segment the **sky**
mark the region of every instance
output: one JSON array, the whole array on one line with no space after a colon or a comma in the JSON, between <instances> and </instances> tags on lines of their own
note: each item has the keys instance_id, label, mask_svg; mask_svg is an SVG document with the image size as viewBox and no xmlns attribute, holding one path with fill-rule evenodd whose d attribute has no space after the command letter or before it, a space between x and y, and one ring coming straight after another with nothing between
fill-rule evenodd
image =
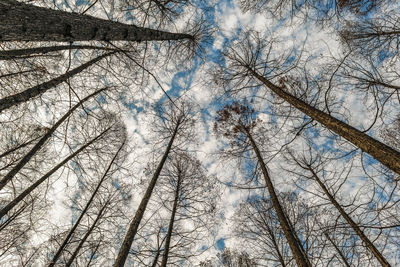
<instances>
[{"instance_id":1,"label":"sky","mask_svg":"<svg viewBox=\"0 0 400 267\"><path fill-rule=\"evenodd\" d=\"M151 124L155 105L170 102L168 96L173 99L184 99L193 104L193 112L196 118L195 131L196 135L195 142L187 143L185 149L195 154L211 178L219 185L220 195L212 235L196 244L198 251L204 251L193 259L193 264L214 257L226 248L239 249L243 241L235 235L235 213L240 204L265 193L265 189L240 189L234 186L247 181L254 166L250 161L240 165L234 160L221 159L219 151L230 148L226 139L217 137L212 128L219 109L236 100L245 101L257 110L258 118L265 122L260 131L268 127L268 140L263 143L263 149L271 176L280 192L296 192L311 204L319 204L317 185L307 182L301 182L287 171L293 168L279 152L281 146L296 136L291 130L307 118L294 112L295 119L289 123L279 113L291 111L287 104L280 107L275 103L277 99L261 86L235 95L222 95L222 88L211 81L213 72L220 66L229 69L229 63L222 56L229 46L243 42L243 33L247 30L257 31L266 40L276 40L271 57L281 60L285 58L284 67L291 66L295 61L304 65L312 79L326 76L345 53L336 31L339 24L335 17L332 23L323 27L310 19L304 22L301 15L292 19L287 11L279 18L268 12L243 11L238 2L229 0L217 1L205 1L195 0L191 6L182 7L182 15L172 23L165 26L164 30L183 31L192 18L203 17L211 30L211 38L203 46L202 56L196 55L177 65L173 60L167 65L159 66L163 59L162 48L157 44L148 44L153 51L161 51L159 57L149 57L144 66L153 74L146 83L141 84L134 79L139 76L137 68L127 66L128 59L113 58L112 63L121 80L115 81L110 70L103 70L92 82L94 86L114 84L126 87L130 93L119 95L117 101L124 111L123 119L127 129L132 151L129 157L131 165L129 181L137 187L129 204L132 213L137 207L146 186L145 168L158 157L151 151L163 149L163 144L155 143L158 137ZM364 181L368 179L362 169L366 169L381 191L374 197L378 206L390 194L392 187L386 185L385 176L379 176L380 165L370 156L352 151L354 147L318 125L306 129L289 147L295 151L306 150L309 146L329 157L343 156L325 167L329 183L335 184L334 177L343 182L339 196L345 201L366 202L372 196ZM336 103L331 105L332 112L337 118L346 120L351 125L360 129L368 128L374 115L374 96L361 93L350 84L342 85L343 78L338 76L334 79L337 86L329 92ZM53 210L48 215L54 223L67 224L76 219L73 206L65 208L70 194L64 181L58 178L52 185ZM107 0L98 2L87 14L131 24L139 25L141 17L130 9L122 13ZM399 113L398 102L391 100L385 106L383 115L367 133L381 140L380 129L389 126ZM87 0L43 0L35 3L45 6L73 12L82 12L91 2ZM377 62L379 68L389 73L399 65L397 56L381 50ZM372 10L366 17L380 17L388 10L399 11L400 4L390 3L385 9ZM49 124L54 121L43 109L40 117ZM351 174L348 179L338 173L338 169L348 170ZM80 53L73 54L73 64L80 61ZM400 263L400 255L393 255L392 262ZM66 66L48 66L61 72ZM400 198L396 191L390 201L394 202ZM308 97L322 98L313 90ZM150 20L145 26L154 27L156 22ZM76 175L81 171L71 163ZM71 182L79 185L79 175ZM295 182L300 184L304 191L294 186ZM104 105L112 102L105 98ZM320 220L329 220L324 215ZM353 15L349 13L347 17L351 19ZM350 161L355 167L350 169ZM388 247L394 251L396 247Z\"/></svg>"}]
</instances>

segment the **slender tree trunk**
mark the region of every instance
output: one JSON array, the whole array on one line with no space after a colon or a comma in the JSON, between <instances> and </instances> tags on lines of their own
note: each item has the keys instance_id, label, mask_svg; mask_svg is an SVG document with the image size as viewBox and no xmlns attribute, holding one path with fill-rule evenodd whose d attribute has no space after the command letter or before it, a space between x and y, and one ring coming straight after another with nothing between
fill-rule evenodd
<instances>
[{"instance_id":1,"label":"slender tree trunk","mask_svg":"<svg viewBox=\"0 0 400 267\"><path fill-rule=\"evenodd\" d=\"M3 78L11 77L13 76L20 75L31 72L34 72L38 70L38 68L34 69L33 69L22 71L16 72L4 74L5 75L0 75L0 79Z\"/></svg>"},{"instance_id":2,"label":"slender tree trunk","mask_svg":"<svg viewBox=\"0 0 400 267\"><path fill-rule=\"evenodd\" d=\"M289 245L294 256L298 266L303 267L311 267L309 260L302 250L295 235L291 228L284 211L275 192L274 187L269 175L261 154L256 144L249 131L245 129L247 136L256 155L266 182L267 188L273 205L278 217L279 221Z\"/></svg>"},{"instance_id":3,"label":"slender tree trunk","mask_svg":"<svg viewBox=\"0 0 400 267\"><path fill-rule=\"evenodd\" d=\"M271 228L269 227L268 222L267 222L262 214L260 214L260 218L261 218L265 226L267 231L271 238L271 240L275 250L277 253L279 261L282 267L286 267L286 265L283 257L280 250L274 234ZM259 213L261 213L260 211Z\"/></svg>"},{"instance_id":4,"label":"slender tree trunk","mask_svg":"<svg viewBox=\"0 0 400 267\"><path fill-rule=\"evenodd\" d=\"M115 154L108 167L98 183L89 200L84 208L81 213L79 217L73 226L70 230L68 234L65 238L63 242L60 246L52 260L49 264L48 266L51 267L55 265L57 261L65 247L68 243L69 239L71 238L83 217L86 213L94 199L100 187L104 181L107 175L118 155L121 150L125 144L125 140L121 145L117 152Z\"/></svg>"},{"instance_id":5,"label":"slender tree trunk","mask_svg":"<svg viewBox=\"0 0 400 267\"><path fill-rule=\"evenodd\" d=\"M0 190L19 172L40 149L45 143L53 134L60 125L79 107L85 102L94 96L107 89L108 88L103 88L86 97L80 101L67 112L63 117L59 119L35 145L18 163L18 164L4 176L0 182Z\"/></svg>"},{"instance_id":6,"label":"slender tree trunk","mask_svg":"<svg viewBox=\"0 0 400 267\"><path fill-rule=\"evenodd\" d=\"M319 178L318 176L310 166L308 166L308 169L311 173L314 178L331 202L351 227L357 234L367 247L377 259L380 263L381 265L387 267L391 265L388 262L380 252L368 238L359 227L351 218L345 211L342 207L335 199L330 193L324 184Z\"/></svg>"},{"instance_id":7,"label":"slender tree trunk","mask_svg":"<svg viewBox=\"0 0 400 267\"><path fill-rule=\"evenodd\" d=\"M32 139L28 141L14 147L8 150L0 155L0 159L4 157L5 157L11 153L13 153L13 152L22 148L30 144L40 138L40 136L37 137Z\"/></svg>"},{"instance_id":8,"label":"slender tree trunk","mask_svg":"<svg viewBox=\"0 0 400 267\"><path fill-rule=\"evenodd\" d=\"M347 259L342 252L337 246L326 232L324 234L325 236L328 240L334 247L337 252L341 258L346 267L351 267L347 260Z\"/></svg>"},{"instance_id":9,"label":"slender tree trunk","mask_svg":"<svg viewBox=\"0 0 400 267\"><path fill-rule=\"evenodd\" d=\"M158 262L158 260L160 253L160 248L158 248L158 249L152 263L151 267L156 267Z\"/></svg>"},{"instance_id":10,"label":"slender tree trunk","mask_svg":"<svg viewBox=\"0 0 400 267\"><path fill-rule=\"evenodd\" d=\"M0 51L0 60L9 60L28 57L39 54L45 54L51 52L67 50L72 49L83 49L104 50L115 51L115 49L104 47L95 46L89 45L63 45L61 46L55 46L39 47L24 49L6 50Z\"/></svg>"},{"instance_id":11,"label":"slender tree trunk","mask_svg":"<svg viewBox=\"0 0 400 267\"><path fill-rule=\"evenodd\" d=\"M397 151L349 125L313 107L292 95L286 92L281 88L273 84L268 80L249 67L248 66L249 71L266 86L279 96L292 105L313 119L319 122L327 128L332 131L351 142L352 143L363 151L367 153L395 172L400 174L400 152Z\"/></svg>"},{"instance_id":12,"label":"slender tree trunk","mask_svg":"<svg viewBox=\"0 0 400 267\"><path fill-rule=\"evenodd\" d=\"M108 206L109 202L108 200L103 206L96 217L95 221L93 223L90 228L86 233L85 235L79 243L68 261L65 266L67 267L71 266L71 265L75 259L79 251L82 247L85 242L96 226L98 222L102 216L105 209Z\"/></svg>"},{"instance_id":13,"label":"slender tree trunk","mask_svg":"<svg viewBox=\"0 0 400 267\"><path fill-rule=\"evenodd\" d=\"M44 93L48 90L58 85L72 77L77 74L106 57L116 52L110 52L97 57L82 65L68 72L49 81L33 87L21 92L11 96L5 97L0 100L0 112L11 107L27 101L34 97L38 96Z\"/></svg>"},{"instance_id":14,"label":"slender tree trunk","mask_svg":"<svg viewBox=\"0 0 400 267\"><path fill-rule=\"evenodd\" d=\"M181 183L181 179L182 179L180 170L178 170L178 177L177 184L175 192L174 202L172 211L169 224L167 233L166 238L166 242L164 248L162 260L161 265L161 267L166 267L167 265L169 251L170 247L170 243L173 229L173 226L175 221L175 217L179 200L179 195Z\"/></svg>"},{"instance_id":15,"label":"slender tree trunk","mask_svg":"<svg viewBox=\"0 0 400 267\"><path fill-rule=\"evenodd\" d=\"M77 155L81 152L87 147L94 143L111 129L111 127L109 127L97 136L81 147L62 161L43 176L40 179L30 186L18 196L8 204L2 209L0 211L0 219L5 215L29 194L42 183L60 168L66 163Z\"/></svg>"},{"instance_id":16,"label":"slender tree trunk","mask_svg":"<svg viewBox=\"0 0 400 267\"><path fill-rule=\"evenodd\" d=\"M163 156L152 178L139 206L127 232L116 260L113 266L116 267L123 267L127 258L129 251L137 231L139 227L140 222L143 216L152 193L160 173L167 158L178 130L180 124L180 120L178 120L172 136L170 140Z\"/></svg>"},{"instance_id":17,"label":"slender tree trunk","mask_svg":"<svg viewBox=\"0 0 400 267\"><path fill-rule=\"evenodd\" d=\"M101 239L97 244L95 249L91 254L90 259L86 266L87 267L92 266L90 265L93 259L94 259L94 255L96 254L99 247L100 247L101 241Z\"/></svg>"},{"instance_id":18,"label":"slender tree trunk","mask_svg":"<svg viewBox=\"0 0 400 267\"><path fill-rule=\"evenodd\" d=\"M192 39L194 37L188 34L172 33L149 29L96 18L91 16L39 7L32 5L17 2L13 0L0 0L0 41L55 41L60 42L89 41L93 40L100 41L134 41L138 42L142 41Z\"/></svg>"}]
</instances>

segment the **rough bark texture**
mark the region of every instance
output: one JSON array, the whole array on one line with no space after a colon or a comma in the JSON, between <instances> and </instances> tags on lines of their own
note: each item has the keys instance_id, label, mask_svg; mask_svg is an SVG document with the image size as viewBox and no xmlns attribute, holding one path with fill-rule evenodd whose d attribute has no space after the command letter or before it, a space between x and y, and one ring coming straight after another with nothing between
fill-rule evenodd
<instances>
[{"instance_id":1,"label":"rough bark texture","mask_svg":"<svg viewBox=\"0 0 400 267\"><path fill-rule=\"evenodd\" d=\"M397 151L349 125L313 107L301 100L286 92L281 88L273 84L268 80L250 68L249 69L253 75L276 94L301 111L337 134L346 139L362 150L370 155L395 172L400 174L400 152Z\"/></svg>"},{"instance_id":2,"label":"rough bark texture","mask_svg":"<svg viewBox=\"0 0 400 267\"><path fill-rule=\"evenodd\" d=\"M308 168L314 178L330 201L335 207L351 227L357 234L364 243L365 245L373 254L380 263L381 265L386 267L390 266L390 265L380 252L363 232L360 228L351 218L345 211L342 207L335 199L330 193L326 187L319 178L312 168Z\"/></svg>"},{"instance_id":3,"label":"rough bark texture","mask_svg":"<svg viewBox=\"0 0 400 267\"><path fill-rule=\"evenodd\" d=\"M102 216L105 209L108 206L109 202L107 201L103 206L96 217L96 218L89 230L87 231L85 235L81 240L76 248L68 261L65 266L67 267L71 266L79 251L82 247L85 242L96 226L98 222Z\"/></svg>"},{"instance_id":4,"label":"rough bark texture","mask_svg":"<svg viewBox=\"0 0 400 267\"><path fill-rule=\"evenodd\" d=\"M294 232L292 230L282 207L277 196L272 182L269 176L267 169L265 165L261 154L256 144L249 131L246 129L247 136L256 155L262 171L272 203L274 208L276 212L281 226L287 240L292 252L298 266L303 267L311 267L311 264L301 248L301 244L299 244Z\"/></svg>"},{"instance_id":5,"label":"rough bark texture","mask_svg":"<svg viewBox=\"0 0 400 267\"><path fill-rule=\"evenodd\" d=\"M60 42L89 41L93 40L100 41L135 41L168 40L193 39L193 35L185 34L164 32L110 21L97 18L90 16L39 7L32 5L17 2L13 0L0 0L0 41L56 41Z\"/></svg>"},{"instance_id":6,"label":"rough bark texture","mask_svg":"<svg viewBox=\"0 0 400 267\"><path fill-rule=\"evenodd\" d=\"M87 147L94 143L95 142L107 132L112 128L110 127L109 127L96 137L81 147L62 161L43 176L40 179L30 186L19 195L2 209L0 212L0 219L5 215L29 194L42 183L60 168L66 163L77 155Z\"/></svg>"},{"instance_id":7,"label":"rough bark texture","mask_svg":"<svg viewBox=\"0 0 400 267\"><path fill-rule=\"evenodd\" d=\"M162 258L161 267L166 267L167 265L169 251L170 247L170 243L173 229L173 227L175 220L175 215L176 213L179 200L179 194L182 176L181 178L181 173L178 169L178 179L174 198L174 202L172 211L169 224L167 233L166 238L166 242L164 248L163 256Z\"/></svg>"},{"instance_id":8,"label":"rough bark texture","mask_svg":"<svg viewBox=\"0 0 400 267\"><path fill-rule=\"evenodd\" d=\"M137 231L139 227L140 222L143 216L158 178L169 153L178 130L180 123L179 119L163 156L152 178L139 206L127 232L116 260L113 266L116 267L123 267L127 258L129 251Z\"/></svg>"},{"instance_id":9,"label":"rough bark texture","mask_svg":"<svg viewBox=\"0 0 400 267\"><path fill-rule=\"evenodd\" d=\"M40 47L24 49L6 50L0 51L0 60L9 60L21 58L29 57L33 55L44 54L52 52L67 50L72 49L87 49L106 50L110 50L114 51L115 49L108 48L88 45L64 45L60 46L52 46Z\"/></svg>"},{"instance_id":10,"label":"rough bark texture","mask_svg":"<svg viewBox=\"0 0 400 267\"><path fill-rule=\"evenodd\" d=\"M18 164L4 176L0 182L0 190L19 172L40 149L45 143L53 134L60 125L79 107L85 102L94 96L108 88L104 88L97 91L88 96L83 99L69 110L66 114L55 123L46 133L32 148L18 163Z\"/></svg>"},{"instance_id":11,"label":"rough bark texture","mask_svg":"<svg viewBox=\"0 0 400 267\"><path fill-rule=\"evenodd\" d=\"M51 267L55 265L62 252L67 244L74 233L79 224L83 217L86 213L94 199L97 193L105 179L107 175L118 155L125 143L122 143L122 144L114 156L107 168L105 172L98 183L90 198L81 213L79 217L72 227L57 251L51 262L50 262L48 266Z\"/></svg>"},{"instance_id":12,"label":"rough bark texture","mask_svg":"<svg viewBox=\"0 0 400 267\"><path fill-rule=\"evenodd\" d=\"M38 96L44 93L51 88L56 86L77 74L104 58L116 52L110 52L95 58L84 64L68 72L49 81L33 87L21 92L14 95L3 98L0 101L0 112L13 106L24 102L29 100L34 97Z\"/></svg>"}]
</instances>

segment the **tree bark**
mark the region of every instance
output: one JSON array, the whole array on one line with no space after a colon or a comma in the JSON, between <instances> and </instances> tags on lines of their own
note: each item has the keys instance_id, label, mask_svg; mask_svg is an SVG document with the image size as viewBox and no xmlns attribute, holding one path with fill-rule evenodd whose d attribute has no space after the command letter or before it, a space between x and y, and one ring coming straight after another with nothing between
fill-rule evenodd
<instances>
[{"instance_id":1,"label":"tree bark","mask_svg":"<svg viewBox=\"0 0 400 267\"><path fill-rule=\"evenodd\" d=\"M345 211L342 207L335 199L330 193L324 184L319 178L318 176L310 166L308 166L308 169L311 173L314 178L331 202L351 227L357 234L367 247L380 263L381 265L386 267L390 266L390 265L386 259L363 232L360 228L351 218Z\"/></svg>"},{"instance_id":2,"label":"tree bark","mask_svg":"<svg viewBox=\"0 0 400 267\"><path fill-rule=\"evenodd\" d=\"M0 211L0 219L5 215L29 194L42 183L60 168L66 163L77 155L87 147L94 143L111 129L111 127L109 127L97 136L81 147L62 161L43 176L40 179L30 186L19 195L2 209Z\"/></svg>"},{"instance_id":3,"label":"tree bark","mask_svg":"<svg viewBox=\"0 0 400 267\"><path fill-rule=\"evenodd\" d=\"M55 10L17 2L13 0L2 0L0 3L0 41L52 41L63 42L86 41L134 41L138 42L143 41L166 40L193 39L193 36L188 34L172 33L144 28L101 19L86 15Z\"/></svg>"},{"instance_id":4,"label":"tree bark","mask_svg":"<svg viewBox=\"0 0 400 267\"><path fill-rule=\"evenodd\" d=\"M400 152L399 152L375 139L347 124L313 107L301 100L283 90L283 88L278 87L249 67L246 68L259 80L276 94L305 114L320 123L340 136L346 139L365 152L369 154L384 165L400 175Z\"/></svg>"},{"instance_id":5,"label":"tree bark","mask_svg":"<svg viewBox=\"0 0 400 267\"><path fill-rule=\"evenodd\" d=\"M103 47L88 45L64 45L60 46L55 46L39 47L24 49L6 50L0 51L0 60L9 60L28 57L39 54L44 54L52 52L67 50L72 49L85 49L108 50L115 51L115 49Z\"/></svg>"},{"instance_id":6,"label":"tree bark","mask_svg":"<svg viewBox=\"0 0 400 267\"><path fill-rule=\"evenodd\" d=\"M173 207L171 215L167 233L165 246L164 247L163 255L161 263L161 267L166 267L167 265L169 251L171 238L173 229L173 226L175 221L175 217L179 200L179 194L181 182L181 178L182 179L180 170L178 170L178 177L176 189L175 194Z\"/></svg>"},{"instance_id":7,"label":"tree bark","mask_svg":"<svg viewBox=\"0 0 400 267\"><path fill-rule=\"evenodd\" d=\"M178 130L180 123L180 118L177 123L172 136L170 140L163 156L151 180L139 206L127 232L116 260L113 266L116 267L123 267L127 258L129 251L137 231L139 227L140 222L143 216L152 193L160 173L167 158Z\"/></svg>"},{"instance_id":8,"label":"tree bark","mask_svg":"<svg viewBox=\"0 0 400 267\"><path fill-rule=\"evenodd\" d=\"M67 80L87 68L96 63L102 59L116 52L110 52L97 57L82 65L68 72L49 81L33 87L21 92L11 96L5 97L0 100L0 112L11 107L27 101L34 97L38 96L44 93L51 88L52 88Z\"/></svg>"},{"instance_id":9,"label":"tree bark","mask_svg":"<svg viewBox=\"0 0 400 267\"><path fill-rule=\"evenodd\" d=\"M65 238L63 242L60 246L52 260L49 264L48 267L53 267L56 263L61 254L65 247L68 243L69 239L71 238L83 217L86 213L95 197L100 187L104 181L107 175L118 155L121 150L125 144L125 141L124 141L114 156L107 168L105 172L98 183L89 200L84 208L81 213L79 217L73 226L70 230L68 234Z\"/></svg>"},{"instance_id":10,"label":"tree bark","mask_svg":"<svg viewBox=\"0 0 400 267\"><path fill-rule=\"evenodd\" d=\"M94 96L108 88L103 88L86 97L80 101L74 106L61 118L57 121L35 145L18 163L18 164L4 176L0 182L0 190L19 172L40 149L45 143L53 134L60 125L79 107L85 102Z\"/></svg>"},{"instance_id":11,"label":"tree bark","mask_svg":"<svg viewBox=\"0 0 400 267\"><path fill-rule=\"evenodd\" d=\"M85 242L94 229L98 222L102 216L105 209L109 203L109 201L107 201L103 206L96 217L95 221L93 223L90 228L86 233L85 235L79 243L68 261L65 266L67 267L71 266L79 251L82 247Z\"/></svg>"},{"instance_id":12,"label":"tree bark","mask_svg":"<svg viewBox=\"0 0 400 267\"><path fill-rule=\"evenodd\" d=\"M262 171L272 203L277 214L278 219L293 254L295 259L298 266L303 267L311 267L311 264L301 248L301 244L299 244L297 239L291 228L284 211L275 192L274 187L269 175L261 154L253 138L249 131L245 127L246 134L256 155Z\"/></svg>"}]
</instances>

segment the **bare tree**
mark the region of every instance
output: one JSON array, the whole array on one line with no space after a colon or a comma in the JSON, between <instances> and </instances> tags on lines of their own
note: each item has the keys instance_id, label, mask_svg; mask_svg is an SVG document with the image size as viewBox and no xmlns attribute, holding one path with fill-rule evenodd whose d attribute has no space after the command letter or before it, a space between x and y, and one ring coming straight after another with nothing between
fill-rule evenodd
<instances>
[{"instance_id":1,"label":"bare tree","mask_svg":"<svg viewBox=\"0 0 400 267\"><path fill-rule=\"evenodd\" d=\"M252 82L252 78L261 83L279 97L297 109L335 133L349 141L363 151L369 154L386 166L395 172L400 173L400 153L392 148L373 138L361 131L309 104L302 99L301 95L297 96L290 92L295 90L293 84L297 81L286 81L283 77L286 69L279 70L279 66L269 64L272 63L279 63L271 61L267 65L268 59L263 58L261 54L265 48L273 49L271 45L266 45L260 40L258 35L254 35L248 34L246 43L238 44L224 54L229 63L227 67L230 71L223 80L235 85L234 89L239 91L243 88L251 86ZM279 85L274 84L271 80L280 76ZM270 74L271 78L265 77Z\"/></svg>"},{"instance_id":2,"label":"bare tree","mask_svg":"<svg viewBox=\"0 0 400 267\"><path fill-rule=\"evenodd\" d=\"M253 136L253 130L257 123L254 117L254 110L253 110L247 106L240 105L238 102L231 105L226 105L224 109L220 110L217 117L215 127L216 132L226 137L231 141L233 145L239 145L243 147L250 146L256 156L257 161L262 171L269 194L281 226L298 265L301 266L311 266L308 258L298 240L299 240L292 228L283 208L280 203L275 189L261 153Z\"/></svg>"}]
</instances>

